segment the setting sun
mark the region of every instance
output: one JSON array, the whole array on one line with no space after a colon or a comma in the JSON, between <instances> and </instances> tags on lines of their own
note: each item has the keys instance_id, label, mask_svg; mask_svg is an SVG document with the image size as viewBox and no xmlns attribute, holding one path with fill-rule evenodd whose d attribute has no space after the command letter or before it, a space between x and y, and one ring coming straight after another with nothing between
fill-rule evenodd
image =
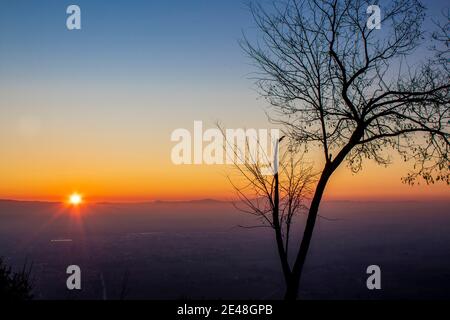
<instances>
[{"instance_id":1,"label":"setting sun","mask_svg":"<svg viewBox=\"0 0 450 320\"><path fill-rule=\"evenodd\" d=\"M76 193L75 193L71 195L70 194L69 203L73 205L77 205L81 204L83 200L81 195Z\"/></svg>"}]
</instances>

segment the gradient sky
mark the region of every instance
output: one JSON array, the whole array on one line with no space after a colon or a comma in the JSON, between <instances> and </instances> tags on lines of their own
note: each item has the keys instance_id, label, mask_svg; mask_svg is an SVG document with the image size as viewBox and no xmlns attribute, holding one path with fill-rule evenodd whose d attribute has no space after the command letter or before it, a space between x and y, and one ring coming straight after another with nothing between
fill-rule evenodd
<instances>
[{"instance_id":1,"label":"gradient sky","mask_svg":"<svg viewBox=\"0 0 450 320\"><path fill-rule=\"evenodd\" d=\"M254 70L238 45L243 31L251 35L255 30L243 0L125 1L40 1L0 0L0 198L58 200L77 190L93 200L130 201L159 199L230 198L234 195L226 177L229 168L225 166L174 166L170 158L171 147L170 134L176 128L192 128L194 120L203 120L205 125L213 128L217 120L229 128L265 128L269 127L264 111L268 104L259 98L248 74ZM339 171L327 191L327 198L348 199L449 198L448 187L441 185L429 187L410 187L401 184L400 177L408 171L398 162L387 169L369 164L364 172L355 176L344 168ZM80 5L82 13L82 30L69 32L66 28L66 7L71 4ZM429 10L435 15L445 1L428 1Z\"/></svg>"}]
</instances>

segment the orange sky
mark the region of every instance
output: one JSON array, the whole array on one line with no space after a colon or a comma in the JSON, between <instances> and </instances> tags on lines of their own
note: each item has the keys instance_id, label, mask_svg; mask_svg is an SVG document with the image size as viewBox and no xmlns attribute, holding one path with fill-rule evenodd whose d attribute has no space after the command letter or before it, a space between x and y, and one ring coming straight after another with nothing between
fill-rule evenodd
<instances>
[{"instance_id":1,"label":"orange sky","mask_svg":"<svg viewBox=\"0 0 450 320\"><path fill-rule=\"evenodd\" d=\"M233 172L232 166L220 165L182 165L178 166L171 164L170 157L153 159L153 163L148 157L137 158L132 156L118 156L108 159L108 153L100 155L88 152L79 152L78 157L67 156L54 154L50 157L45 155L45 151L32 155L24 151L15 150L22 155L9 166L0 166L0 174L2 181L0 188L0 198L32 200L42 200L63 201L71 192L81 192L88 201L128 201L161 200L181 200L207 198L234 199L233 190L226 177ZM449 187L442 184L414 186L403 185L399 178L408 171L397 163L385 168L367 162L363 172L354 175L344 167L340 168L332 178L326 191L325 198L330 199L369 200L396 200L400 199L419 200L450 199Z\"/></svg>"},{"instance_id":2,"label":"orange sky","mask_svg":"<svg viewBox=\"0 0 450 320\"><path fill-rule=\"evenodd\" d=\"M232 170L232 166L218 165L174 165L171 160L171 149L176 143L170 141L171 132L177 128L192 129L194 119L204 119L205 127L212 128L218 118L229 128L267 128L267 120L258 101L250 99L243 93L236 92L233 98L227 98L207 97L205 104L215 101L217 109L194 112L188 110L194 102L183 99L171 101L169 106L156 97L148 98L161 112L180 104L179 117L170 118L171 111L164 117L155 117L153 108L144 107L148 100L136 94L131 108L119 109L125 102L123 93L108 93L108 99L103 100L91 97L88 90L79 97L65 103L65 92L54 93L51 98L37 90L30 90L26 96L5 87L0 87L3 104L13 108L0 110L0 172L0 199L63 200L71 193L77 191L93 201L137 201L161 199L177 200L206 198L233 199L234 193L226 177ZM366 161L363 172L354 175L343 166L333 175L324 197L332 199L450 199L449 186L441 185L412 187L402 184L400 178L408 172L402 161L394 161L393 165L385 168ZM249 114L235 118L226 106L248 102ZM113 103L117 111L109 114L108 109ZM96 95L107 96L98 86Z\"/></svg>"}]
</instances>

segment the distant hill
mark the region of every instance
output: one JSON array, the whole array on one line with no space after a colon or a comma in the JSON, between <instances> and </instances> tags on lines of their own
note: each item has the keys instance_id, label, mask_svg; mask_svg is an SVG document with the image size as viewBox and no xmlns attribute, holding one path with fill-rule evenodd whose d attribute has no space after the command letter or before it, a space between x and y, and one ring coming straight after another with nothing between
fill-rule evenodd
<instances>
[{"instance_id":1,"label":"distant hill","mask_svg":"<svg viewBox=\"0 0 450 320\"><path fill-rule=\"evenodd\" d=\"M170 201L158 200L152 202L152 203L159 204L216 204L225 203L229 201L224 201L208 198L205 199L191 200L174 201Z\"/></svg>"}]
</instances>

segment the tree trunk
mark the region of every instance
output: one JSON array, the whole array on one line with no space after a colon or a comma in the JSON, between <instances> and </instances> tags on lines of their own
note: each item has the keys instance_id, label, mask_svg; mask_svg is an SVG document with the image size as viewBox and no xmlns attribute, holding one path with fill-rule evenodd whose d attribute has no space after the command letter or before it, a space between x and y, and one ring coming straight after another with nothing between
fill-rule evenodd
<instances>
[{"instance_id":1,"label":"tree trunk","mask_svg":"<svg viewBox=\"0 0 450 320\"><path fill-rule=\"evenodd\" d=\"M365 127L363 123L356 128L350 139L348 144L344 146L333 161L327 161L323 170L315 191L311 204L302 240L298 254L294 265L292 269L291 275L285 296L285 300L296 300L298 296L298 291L300 284L303 268L309 248L319 208L325 188L332 174L336 170L363 135Z\"/></svg>"},{"instance_id":2,"label":"tree trunk","mask_svg":"<svg viewBox=\"0 0 450 320\"><path fill-rule=\"evenodd\" d=\"M327 183L333 171L331 165L327 164L324 169L318 183L309 211L304 233L303 237L297 258L293 268L292 273L287 288L285 296L285 300L296 300L298 295L299 285L305 260L308 252L311 240L320 203Z\"/></svg>"},{"instance_id":3,"label":"tree trunk","mask_svg":"<svg viewBox=\"0 0 450 320\"><path fill-rule=\"evenodd\" d=\"M287 253L284 247L282 234L281 227L279 220L279 177L277 172L274 176L275 181L274 196L274 200L273 217L272 221L273 221L276 238L277 247L282 267L284 279L287 286L288 286L291 273L287 256Z\"/></svg>"},{"instance_id":4,"label":"tree trunk","mask_svg":"<svg viewBox=\"0 0 450 320\"><path fill-rule=\"evenodd\" d=\"M299 282L300 279L295 278L293 274L292 274L289 282L287 285L286 292L284 298L285 300L292 301L296 300L298 295L300 280Z\"/></svg>"}]
</instances>

